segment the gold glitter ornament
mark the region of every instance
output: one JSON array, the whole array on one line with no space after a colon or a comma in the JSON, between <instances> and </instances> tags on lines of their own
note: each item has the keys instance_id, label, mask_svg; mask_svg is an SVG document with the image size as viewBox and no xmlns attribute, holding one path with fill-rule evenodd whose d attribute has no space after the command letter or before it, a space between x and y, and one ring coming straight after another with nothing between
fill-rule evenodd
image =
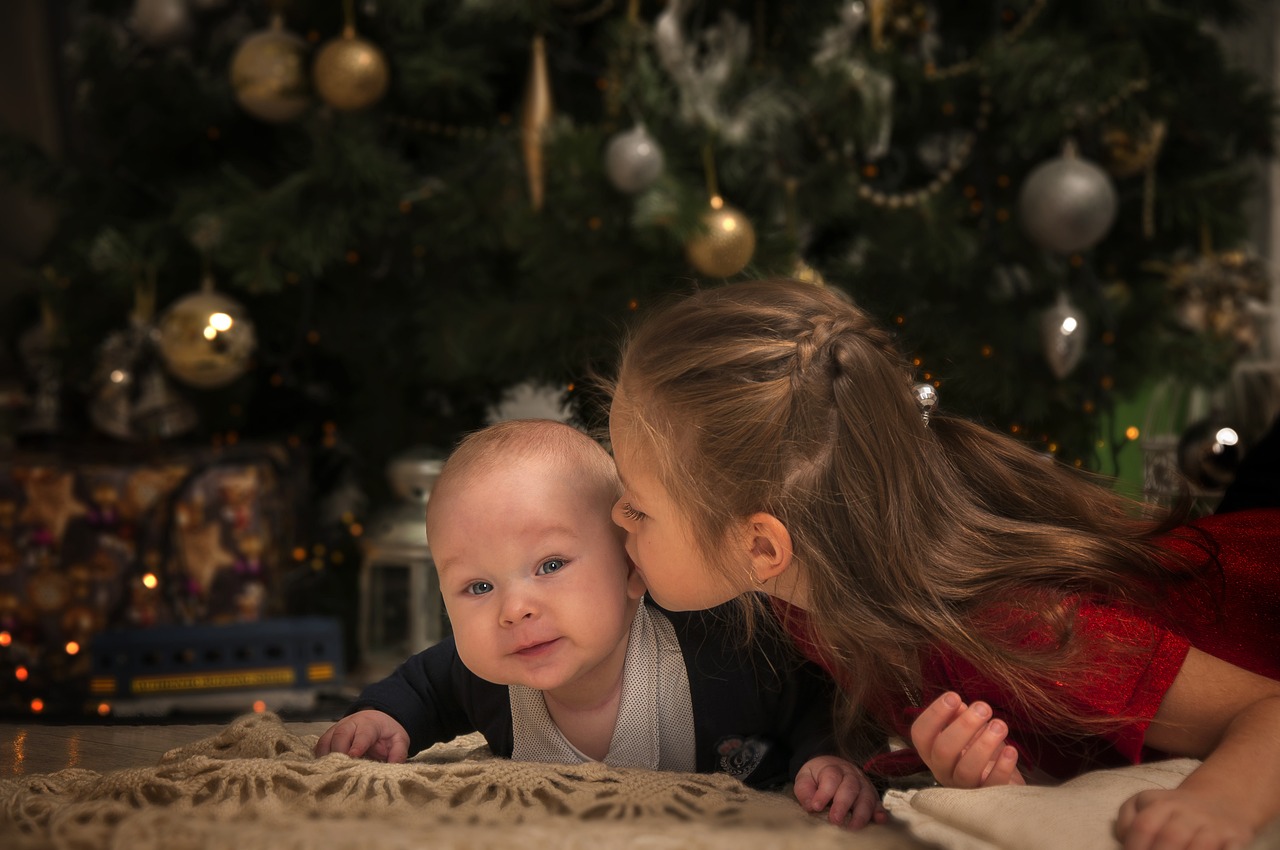
<instances>
[{"instance_id":1,"label":"gold glitter ornament","mask_svg":"<svg viewBox=\"0 0 1280 850\"><path fill-rule=\"evenodd\" d=\"M211 278L206 278L201 290L183 297L169 306L159 320L157 346L166 370L185 384L204 390L226 386L242 376L248 369L256 344L256 330L245 309L237 302L214 291Z\"/></svg>"},{"instance_id":2,"label":"gold glitter ornament","mask_svg":"<svg viewBox=\"0 0 1280 850\"><path fill-rule=\"evenodd\" d=\"M230 74L232 90L239 105L256 118L272 123L287 123L295 120L305 113L311 102L306 66L308 46L302 38L284 28L283 15L275 14L268 28L248 36L237 49L231 61Z\"/></svg>"},{"instance_id":3,"label":"gold glitter ornament","mask_svg":"<svg viewBox=\"0 0 1280 850\"><path fill-rule=\"evenodd\" d=\"M378 102L386 92L390 77L389 65L381 50L371 42L357 35L353 26L348 24L341 35L322 46L315 59L312 73L314 87L321 98L332 108L345 111L354 111L364 109Z\"/></svg>"},{"instance_id":4,"label":"gold glitter ornament","mask_svg":"<svg viewBox=\"0 0 1280 850\"><path fill-rule=\"evenodd\" d=\"M711 208L701 217L704 231L689 241L686 246L688 261L701 273L709 277L729 277L741 271L750 261L755 251L756 241L754 229L749 220L738 210L728 205L723 205L718 208Z\"/></svg>"}]
</instances>

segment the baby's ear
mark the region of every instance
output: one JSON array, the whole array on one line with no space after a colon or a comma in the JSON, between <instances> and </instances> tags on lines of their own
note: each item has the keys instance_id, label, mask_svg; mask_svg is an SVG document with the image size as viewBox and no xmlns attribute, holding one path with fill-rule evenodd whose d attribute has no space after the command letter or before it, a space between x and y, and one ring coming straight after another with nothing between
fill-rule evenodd
<instances>
[{"instance_id":1,"label":"baby's ear","mask_svg":"<svg viewBox=\"0 0 1280 850\"><path fill-rule=\"evenodd\" d=\"M792 541L788 530L776 516L762 511L749 516L744 524L744 539L752 573L757 583L763 584L787 571L792 559Z\"/></svg>"},{"instance_id":2,"label":"baby's ear","mask_svg":"<svg viewBox=\"0 0 1280 850\"><path fill-rule=\"evenodd\" d=\"M630 600L639 600L646 594L647 588L641 575L629 556L626 556L626 562L628 570L627 587L627 595Z\"/></svg>"}]
</instances>

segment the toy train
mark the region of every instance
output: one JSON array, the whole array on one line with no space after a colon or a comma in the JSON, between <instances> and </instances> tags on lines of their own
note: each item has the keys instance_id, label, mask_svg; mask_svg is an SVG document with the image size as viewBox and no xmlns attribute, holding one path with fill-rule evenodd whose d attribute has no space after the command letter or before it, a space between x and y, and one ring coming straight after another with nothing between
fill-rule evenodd
<instances>
[{"instance_id":1,"label":"toy train","mask_svg":"<svg viewBox=\"0 0 1280 850\"><path fill-rule=\"evenodd\" d=\"M343 679L342 630L336 618L300 617L218 625L164 626L102 632L90 644L91 670L88 689L92 707L100 714L120 717L161 716L176 712L237 712L255 710L310 710L322 692L339 690Z\"/></svg>"}]
</instances>

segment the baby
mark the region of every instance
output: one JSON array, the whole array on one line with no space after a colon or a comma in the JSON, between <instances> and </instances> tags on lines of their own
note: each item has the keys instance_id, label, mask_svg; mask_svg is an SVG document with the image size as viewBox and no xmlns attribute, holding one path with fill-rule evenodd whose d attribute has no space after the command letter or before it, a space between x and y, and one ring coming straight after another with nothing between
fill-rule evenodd
<instances>
[{"instance_id":1,"label":"baby","mask_svg":"<svg viewBox=\"0 0 1280 850\"><path fill-rule=\"evenodd\" d=\"M831 754L830 683L816 668L789 655L782 640L745 642L729 629L728 612L671 613L646 602L644 584L625 553L620 530L609 516L620 489L612 459L600 445L572 427L548 419L502 422L466 437L447 461L427 504L427 530L453 635L408 659L390 676L365 688L344 717L319 737L317 756L333 752L394 762L464 733L481 731L495 756L569 764L595 760L614 766L692 772L726 772L759 789L793 782L796 799L809 811L828 810L828 820L854 828L886 818L873 786L852 763Z\"/></svg>"}]
</instances>

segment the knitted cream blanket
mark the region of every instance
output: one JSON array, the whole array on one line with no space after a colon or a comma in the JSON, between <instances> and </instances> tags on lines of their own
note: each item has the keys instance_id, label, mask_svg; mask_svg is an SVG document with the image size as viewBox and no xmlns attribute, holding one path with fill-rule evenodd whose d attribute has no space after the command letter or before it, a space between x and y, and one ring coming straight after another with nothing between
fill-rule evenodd
<instances>
[{"instance_id":1,"label":"knitted cream blanket","mask_svg":"<svg viewBox=\"0 0 1280 850\"><path fill-rule=\"evenodd\" d=\"M913 850L922 846L899 827L879 827L856 836L804 813L789 794L758 792L725 775L704 775L612 768L597 763L571 766L516 762L492 757L478 735L435 747L406 764L388 765L333 754L317 759L312 753L316 735L296 736L273 714L240 717L217 735L166 753L155 766L100 773L81 769L0 781L0 844L7 850L42 848L146 850L250 850L343 850L441 848L510 850L515 846L594 849L613 848L740 850L751 847L823 850L855 846L885 850Z\"/></svg>"},{"instance_id":2,"label":"knitted cream blanket","mask_svg":"<svg viewBox=\"0 0 1280 850\"><path fill-rule=\"evenodd\" d=\"M422 848L510 850L514 846L602 850L618 847L642 850L778 848L782 850L919 850L928 846L954 850L1070 850L1117 847L1111 830L1121 801L1143 789L1175 787L1197 763L1183 759L1087 774L1056 787L1013 786L972 791L936 788L888 792L884 801L896 823L849 833L802 812L789 793L756 792L730 777L612 768L597 763L571 766L516 762L492 757L477 734L436 746L406 764L386 765L333 754L318 759L311 753L317 736L294 734L273 714L240 717L218 734L166 753L155 766L100 773L73 768L50 774L0 780L0 846L7 850L40 848L146 850L403 850ZM1280 849L1280 824L1277 820L1248 850Z\"/></svg>"}]
</instances>

